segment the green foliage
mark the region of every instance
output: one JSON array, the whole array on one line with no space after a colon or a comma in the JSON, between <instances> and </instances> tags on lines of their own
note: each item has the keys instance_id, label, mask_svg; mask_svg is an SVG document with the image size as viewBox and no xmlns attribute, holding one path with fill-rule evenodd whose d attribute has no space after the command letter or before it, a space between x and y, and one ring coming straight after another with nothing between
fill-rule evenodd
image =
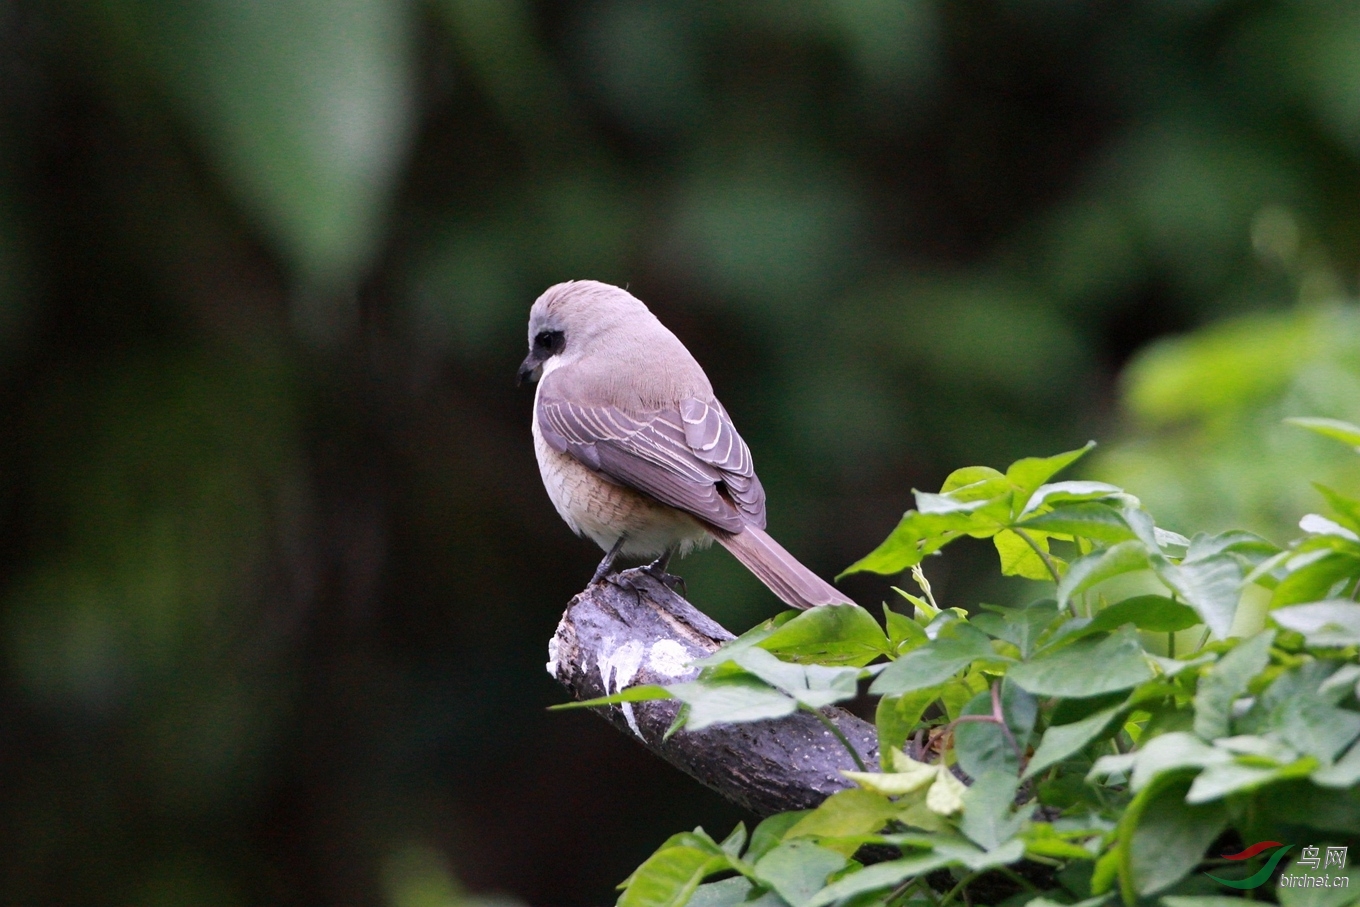
<instances>
[{"instance_id":1,"label":"green foliage","mask_svg":"<svg viewBox=\"0 0 1360 907\"><path fill-rule=\"evenodd\" d=\"M7 722L4 891L11 903L250 903L380 899L378 864L411 848L436 848L448 859L393 862L430 904L460 872L533 903L598 904L632 846L638 822L597 823L579 800L478 782L487 766L547 765L552 786L596 783L592 761L558 759L569 723L545 719L540 644L556 611L590 573L589 550L553 521L526 442L527 398L508 389L529 302L550 283L575 276L629 284L695 352L755 453L776 537L821 572L873 547L843 527L912 483L936 491L949 466L1074 447L1112 412L1111 376L1151 340L1172 381L1137 402L1093 478L1134 490L1164 525L1183 531L1241 526L1282 540L1316 496L1303 477L1351 492L1360 474L1346 448L1278 425L1280 415L1360 419L1355 301L1335 301L1360 272L1357 71L1360 21L1349 3L1254 0L954 4L916 0L696 3L679 0L293 0L289 2L16 0L0 16L7 76L0 102L0 483L0 630ZM769 615L765 588L718 550L684 562L689 587L719 621L746 627ZM976 562L950 572L949 605L1012 600ZM1002 531L977 547L1020 577L1048 572L1022 537ZM1256 312L1186 372L1159 351L1198 351L1191 328ZM1349 567L1339 551L1279 593L1305 607ZM932 692L951 718L969 711L991 675L965 672ZM651 787L650 820L709 805L678 786ZM1030 658L1047 623L999 626L969 620ZM928 640L909 605L885 630L899 656ZM881 725L915 726L909 699L888 697ZM1081 515L1090 534L1107 512L1058 513L1037 532ZM522 834L523 828L564 829L564 817L592 834ZM1269 603L1260 591L1237 616Z\"/></svg>"},{"instance_id":2,"label":"green foliage","mask_svg":"<svg viewBox=\"0 0 1360 907\"><path fill-rule=\"evenodd\" d=\"M241 4L211 0L190 4L138 0L131 3L99 3L92 6L101 26L123 37L132 60L176 105L200 145L242 205L262 225L293 269L293 280L312 295L348 285L372 263L383 216L414 126L410 90L414 81L412 24L400 6L378 0L351 0L341 3L307 0L286 4Z\"/></svg>"},{"instance_id":3,"label":"green foliage","mask_svg":"<svg viewBox=\"0 0 1360 907\"><path fill-rule=\"evenodd\" d=\"M1130 418L1125 437L1093 458L1091 477L1139 489L1146 505L1171 527L1221 529L1235 526L1273 535L1291 532L1301 511L1314 505L1317 493L1309 479L1333 487L1353 487L1360 478L1360 461L1332 438L1354 447L1359 441L1345 439L1342 419L1360 423L1360 315L1354 305L1329 301L1287 312L1247 314L1186 335L1154 342L1136 356L1122 376L1124 408ZM1311 425L1317 434L1298 431L1297 424Z\"/></svg>"},{"instance_id":4,"label":"green foliage","mask_svg":"<svg viewBox=\"0 0 1360 907\"><path fill-rule=\"evenodd\" d=\"M746 848L744 827L719 846L701 830L672 837L625 882L619 904L796 907L979 903L969 892L1004 890L1007 905L1102 904L1118 896L1129 906L1159 895L1169 907L1206 907L1240 891L1230 881L1269 876L1282 857L1265 854L1197 873L1221 838L1232 852L1261 839L1312 845L1337 844L1360 834L1360 611L1353 598L1360 583L1359 501L1325 490L1336 519L1311 514L1301 523L1308 534L1282 549L1246 531L1184 537L1158 528L1137 498L1112 484L1050 480L1088 447L1053 457L1018 460L1005 473L979 466L956 470L936 494L923 493L884 543L850 569L893 573L911 568L924 596L901 593L915 608L911 617L885 609L886 634L865 610L843 605L767 621L702 661L699 679L670 687L636 688L587 705L672 696L684 700L684 729L818 710L853 696L872 677L882 764L843 772L855 784L812 810L775 816L762 823ZM973 614L938 606L920 565L929 555L963 537L1021 540L996 544L1002 572L1043 577L1055 595L1018 607L984 606ZM1141 594L1114 599L1110 580L1135 570L1165 587L1165 595ZM1299 420L1300 425L1360 448L1360 428L1330 420ZM1164 656L1154 642L1188 630L1201 641L1188 651ZM1270 596L1272 606L1258 619L1239 607L1252 585ZM921 762L903 752L909 736L930 741Z\"/></svg>"}]
</instances>

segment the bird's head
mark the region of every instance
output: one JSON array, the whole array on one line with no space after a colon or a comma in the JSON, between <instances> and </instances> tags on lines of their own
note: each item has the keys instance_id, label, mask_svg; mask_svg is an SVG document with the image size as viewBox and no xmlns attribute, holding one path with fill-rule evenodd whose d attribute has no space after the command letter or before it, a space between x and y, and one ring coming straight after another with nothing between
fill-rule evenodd
<instances>
[{"instance_id":1,"label":"bird's head","mask_svg":"<svg viewBox=\"0 0 1360 907\"><path fill-rule=\"evenodd\" d=\"M528 330L529 353L518 370L518 383L539 380L546 365L555 360L561 364L583 355L605 338L629 325L659 325L644 304L623 289L596 281L580 280L557 284L543 293L531 307Z\"/></svg>"}]
</instances>

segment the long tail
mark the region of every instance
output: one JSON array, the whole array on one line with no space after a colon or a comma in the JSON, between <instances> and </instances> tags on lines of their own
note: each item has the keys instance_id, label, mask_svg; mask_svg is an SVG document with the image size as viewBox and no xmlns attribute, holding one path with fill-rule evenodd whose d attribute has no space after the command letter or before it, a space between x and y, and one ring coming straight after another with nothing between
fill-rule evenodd
<instances>
[{"instance_id":1,"label":"long tail","mask_svg":"<svg viewBox=\"0 0 1360 907\"><path fill-rule=\"evenodd\" d=\"M764 531L749 525L744 531L734 534L713 530L715 538L787 605L801 609L830 604L853 604L848 598L803 565Z\"/></svg>"}]
</instances>

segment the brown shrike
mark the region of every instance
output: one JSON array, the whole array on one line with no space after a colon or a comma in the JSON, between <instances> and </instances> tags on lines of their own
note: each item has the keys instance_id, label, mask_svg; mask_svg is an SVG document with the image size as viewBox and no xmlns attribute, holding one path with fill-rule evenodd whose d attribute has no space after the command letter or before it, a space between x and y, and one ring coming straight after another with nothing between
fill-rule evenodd
<instances>
[{"instance_id":1,"label":"brown shrike","mask_svg":"<svg viewBox=\"0 0 1360 907\"><path fill-rule=\"evenodd\" d=\"M550 287L531 307L528 333L530 352L518 371L520 380L538 378L532 424L536 456L548 495L570 529L595 541L606 552L592 583L608 575L618 555L655 559L649 569L663 574L670 557L717 540L784 602L798 608L851 601L804 566L766 533L765 496L748 448L715 395L705 373L681 342L637 299L625 290L595 281L571 281Z\"/></svg>"}]
</instances>

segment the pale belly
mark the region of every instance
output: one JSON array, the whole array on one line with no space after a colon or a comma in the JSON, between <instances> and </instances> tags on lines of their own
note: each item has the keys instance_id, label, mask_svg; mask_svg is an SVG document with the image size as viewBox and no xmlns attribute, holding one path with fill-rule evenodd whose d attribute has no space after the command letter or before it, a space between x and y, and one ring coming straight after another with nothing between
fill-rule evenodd
<instances>
[{"instance_id":1,"label":"pale belly","mask_svg":"<svg viewBox=\"0 0 1360 907\"><path fill-rule=\"evenodd\" d=\"M558 513L573 531L592 540L606 551L610 550L622 534L625 538L621 553L626 556L652 559L672 548L682 555L696 547L706 547L713 539L701 523L689 515L635 491L605 480L571 456L554 450L542 437L535 412L532 427L535 451L545 488Z\"/></svg>"}]
</instances>

